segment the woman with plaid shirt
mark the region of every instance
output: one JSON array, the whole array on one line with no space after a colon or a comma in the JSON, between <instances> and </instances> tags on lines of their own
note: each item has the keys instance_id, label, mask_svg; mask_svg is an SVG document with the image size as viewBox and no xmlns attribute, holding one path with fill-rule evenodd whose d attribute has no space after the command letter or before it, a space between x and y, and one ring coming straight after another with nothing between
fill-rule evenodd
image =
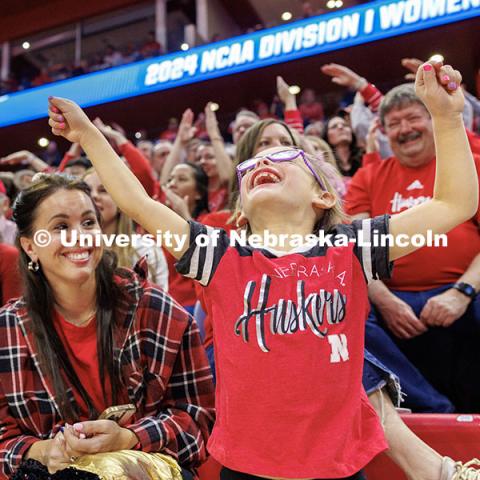
<instances>
[{"instance_id":1,"label":"woman with plaid shirt","mask_svg":"<svg viewBox=\"0 0 480 480\"><path fill-rule=\"evenodd\" d=\"M134 271L115 269L115 259L100 246L87 247L62 245L61 239L76 233L100 234L100 215L90 197L88 186L83 182L58 175L49 175L42 178L22 193L15 204L14 213L21 250L20 264L24 280L24 296L7 304L0 311L0 478L10 478L24 461L32 459L46 466L51 473L76 465L83 456L108 452L127 451L127 457L135 452L162 453L174 458L182 468L192 469L206 458L206 442L214 420L214 396L210 370L196 325L188 314L160 289L146 281L146 264L140 260ZM124 428L111 420L96 420L103 409L127 403L136 404L136 414ZM180 478L179 468L173 461L172 476L160 478ZM48 243L37 236L40 231L49 238Z\"/></svg>"}]
</instances>

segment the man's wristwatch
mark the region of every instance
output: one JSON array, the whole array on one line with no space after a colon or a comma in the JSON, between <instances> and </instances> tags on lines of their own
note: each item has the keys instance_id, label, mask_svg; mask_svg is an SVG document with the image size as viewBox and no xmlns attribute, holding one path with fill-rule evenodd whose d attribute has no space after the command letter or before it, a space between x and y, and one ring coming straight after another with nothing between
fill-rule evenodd
<instances>
[{"instance_id":1,"label":"man's wristwatch","mask_svg":"<svg viewBox=\"0 0 480 480\"><path fill-rule=\"evenodd\" d=\"M458 282L460 283L456 283L451 287L459 291L471 299L473 299L476 297L477 293L475 289L472 285L462 282Z\"/></svg>"}]
</instances>

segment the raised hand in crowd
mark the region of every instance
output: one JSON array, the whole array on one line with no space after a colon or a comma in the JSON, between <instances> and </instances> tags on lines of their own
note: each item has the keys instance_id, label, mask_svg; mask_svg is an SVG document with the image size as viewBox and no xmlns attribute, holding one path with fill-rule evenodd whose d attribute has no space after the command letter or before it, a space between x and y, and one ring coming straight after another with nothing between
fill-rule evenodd
<instances>
[{"instance_id":1,"label":"raised hand in crowd","mask_svg":"<svg viewBox=\"0 0 480 480\"><path fill-rule=\"evenodd\" d=\"M220 130L218 126L218 121L215 112L212 107L212 102L208 102L204 109L205 117L205 123L207 132L211 142L218 141L223 142L223 138L221 134Z\"/></svg>"},{"instance_id":2,"label":"raised hand in crowd","mask_svg":"<svg viewBox=\"0 0 480 480\"><path fill-rule=\"evenodd\" d=\"M82 150L79 144L77 143L72 143L67 153L71 158L71 159L75 159L80 158L81 154L82 154Z\"/></svg>"},{"instance_id":3,"label":"raised hand in crowd","mask_svg":"<svg viewBox=\"0 0 480 480\"><path fill-rule=\"evenodd\" d=\"M370 153L379 152L380 146L378 138L378 134L381 130L381 124L379 118L375 117L371 122L370 127L369 127L365 141L365 149L366 153Z\"/></svg>"},{"instance_id":4,"label":"raised hand in crowd","mask_svg":"<svg viewBox=\"0 0 480 480\"><path fill-rule=\"evenodd\" d=\"M177 132L173 147L165 162L161 172L159 181L161 185L165 185L167 182L173 168L182 161L182 155L186 146L195 136L197 129L193 126L194 114L190 108L187 108L183 113Z\"/></svg>"},{"instance_id":5,"label":"raised hand in crowd","mask_svg":"<svg viewBox=\"0 0 480 480\"><path fill-rule=\"evenodd\" d=\"M277 92L278 96L284 105L286 110L296 110L297 108L296 96L290 92L290 87L281 76L277 76L276 80Z\"/></svg>"},{"instance_id":6,"label":"raised hand in crowd","mask_svg":"<svg viewBox=\"0 0 480 480\"><path fill-rule=\"evenodd\" d=\"M349 68L339 64L332 63L321 66L321 72L331 77L332 77L332 82L339 85L349 88L356 91L361 89L365 87L368 83L366 79L362 77L355 72Z\"/></svg>"},{"instance_id":7,"label":"raised hand in crowd","mask_svg":"<svg viewBox=\"0 0 480 480\"><path fill-rule=\"evenodd\" d=\"M49 169L49 165L31 152L27 150L22 150L13 153L3 158L0 158L0 165L27 165L37 172L44 171Z\"/></svg>"},{"instance_id":8,"label":"raised hand in crowd","mask_svg":"<svg viewBox=\"0 0 480 480\"><path fill-rule=\"evenodd\" d=\"M212 102L208 102L204 109L205 115L206 127L213 149L219 176L222 182L228 182L233 174L234 169L232 161L225 149L224 141L218 126L217 116L212 108Z\"/></svg>"},{"instance_id":9,"label":"raised hand in crowd","mask_svg":"<svg viewBox=\"0 0 480 480\"><path fill-rule=\"evenodd\" d=\"M414 58L403 58L401 61L402 66L411 72L405 75L405 79L410 81L414 81L418 69L422 64L423 63L420 59Z\"/></svg>"},{"instance_id":10,"label":"raised hand in crowd","mask_svg":"<svg viewBox=\"0 0 480 480\"><path fill-rule=\"evenodd\" d=\"M178 128L177 137L181 142L184 145L194 138L197 131L197 128L193 126L194 114L192 110L189 108L183 112L181 120Z\"/></svg>"},{"instance_id":11,"label":"raised hand in crowd","mask_svg":"<svg viewBox=\"0 0 480 480\"><path fill-rule=\"evenodd\" d=\"M128 142L128 140L124 134L118 130L110 126L105 124L98 116L97 118L93 120L94 125L103 133L106 138L112 142L118 147Z\"/></svg>"}]
</instances>

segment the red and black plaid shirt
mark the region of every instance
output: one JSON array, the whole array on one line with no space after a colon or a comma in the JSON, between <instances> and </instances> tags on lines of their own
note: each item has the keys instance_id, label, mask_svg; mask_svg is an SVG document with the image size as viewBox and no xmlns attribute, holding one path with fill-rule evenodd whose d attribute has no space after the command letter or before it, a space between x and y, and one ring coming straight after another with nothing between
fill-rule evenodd
<instances>
[{"instance_id":1,"label":"red and black plaid shirt","mask_svg":"<svg viewBox=\"0 0 480 480\"><path fill-rule=\"evenodd\" d=\"M202 346L197 326L190 316L164 292L146 281L145 261L141 260L133 272L125 269L119 270L114 280L124 294L117 306L115 339L118 359L126 386L128 400L136 405L137 412L132 424L128 426L139 437L141 450L147 452L162 452L172 455L185 467L199 465L206 457L206 444L214 419L214 392L209 365ZM53 438L64 423L57 406L50 382L42 370L31 329L31 322L23 300L9 302L0 312L0 478L7 478L15 471L29 447L36 441ZM73 391L68 391L73 402Z\"/></svg>"}]
</instances>

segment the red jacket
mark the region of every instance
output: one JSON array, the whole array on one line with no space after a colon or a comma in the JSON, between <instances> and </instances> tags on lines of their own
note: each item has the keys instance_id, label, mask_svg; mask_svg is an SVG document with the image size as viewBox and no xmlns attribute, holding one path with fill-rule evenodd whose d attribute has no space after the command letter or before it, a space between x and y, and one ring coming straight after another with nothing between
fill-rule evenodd
<instances>
[{"instance_id":1,"label":"red jacket","mask_svg":"<svg viewBox=\"0 0 480 480\"><path fill-rule=\"evenodd\" d=\"M142 259L134 270L119 269L114 279L123 295L116 308L115 340L120 364L130 403L136 404L137 412L129 428L139 437L141 450L147 452L161 452L174 456L184 467L195 466L206 459L206 444L214 419L214 394L209 365L202 346L197 325L189 315L165 293L145 280L145 263ZM36 441L54 437L64 422L60 415L49 380L42 371L31 328L31 322L23 300L9 302L0 312L0 478L9 478L20 464L26 451Z\"/></svg>"}]
</instances>

